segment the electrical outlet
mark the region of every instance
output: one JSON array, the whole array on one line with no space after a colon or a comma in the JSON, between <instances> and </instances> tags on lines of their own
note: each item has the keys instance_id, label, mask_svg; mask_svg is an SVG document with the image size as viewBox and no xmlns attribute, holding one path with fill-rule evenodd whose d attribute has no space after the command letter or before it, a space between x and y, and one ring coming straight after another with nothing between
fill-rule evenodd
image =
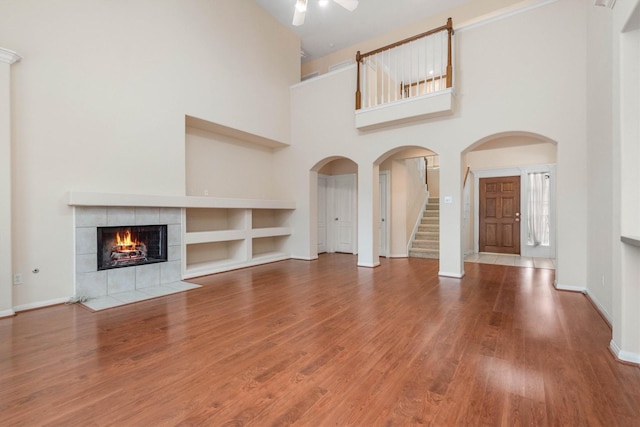
<instances>
[{"instance_id":1,"label":"electrical outlet","mask_svg":"<svg viewBox=\"0 0 640 427\"><path fill-rule=\"evenodd\" d=\"M208 189L205 189L203 192L204 196L208 196L209 194Z\"/></svg>"},{"instance_id":2,"label":"electrical outlet","mask_svg":"<svg viewBox=\"0 0 640 427\"><path fill-rule=\"evenodd\" d=\"M23 277L22 273L18 273L14 275L13 280L13 284L15 285L19 285L23 284Z\"/></svg>"}]
</instances>

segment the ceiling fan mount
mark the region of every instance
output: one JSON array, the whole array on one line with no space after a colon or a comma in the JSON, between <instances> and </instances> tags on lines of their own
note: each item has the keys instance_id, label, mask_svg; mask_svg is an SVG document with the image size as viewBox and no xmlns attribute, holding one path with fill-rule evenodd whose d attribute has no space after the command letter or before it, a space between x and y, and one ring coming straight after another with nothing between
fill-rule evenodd
<instances>
[{"instance_id":1,"label":"ceiling fan mount","mask_svg":"<svg viewBox=\"0 0 640 427\"><path fill-rule=\"evenodd\" d=\"M307 7L308 0L296 0L296 4L294 10L293 22L291 23L295 26L299 26L304 23L305 15ZM358 5L358 0L333 0L333 1L347 10L352 11L356 9ZM326 4L329 0L320 0L320 2L324 2Z\"/></svg>"}]
</instances>

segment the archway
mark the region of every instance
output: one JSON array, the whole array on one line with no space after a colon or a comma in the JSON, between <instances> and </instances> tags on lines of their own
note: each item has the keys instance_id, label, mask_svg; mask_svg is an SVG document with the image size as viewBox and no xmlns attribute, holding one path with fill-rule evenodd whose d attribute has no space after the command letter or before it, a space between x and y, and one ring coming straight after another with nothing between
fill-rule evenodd
<instances>
[{"instance_id":1,"label":"archway","mask_svg":"<svg viewBox=\"0 0 640 427\"><path fill-rule=\"evenodd\" d=\"M534 261L528 258L554 259L556 251L556 199L555 195L557 142L541 135L527 132L506 132L488 136L470 145L462 154L462 163L467 169L463 182L463 251L468 260L482 260L478 253L496 253L522 256L527 259L497 257L498 262L533 265ZM551 267L552 261L543 261ZM544 262L539 260L539 266Z\"/></svg>"},{"instance_id":2,"label":"archway","mask_svg":"<svg viewBox=\"0 0 640 427\"><path fill-rule=\"evenodd\" d=\"M316 254L327 252L336 252L358 254L357 200L357 182L358 168L357 164L348 158L336 156L324 159L316 164L311 170L312 177L311 182L315 182L316 188L316 197L310 201L316 222L316 226L311 228L315 231L315 248Z\"/></svg>"},{"instance_id":3,"label":"archway","mask_svg":"<svg viewBox=\"0 0 640 427\"><path fill-rule=\"evenodd\" d=\"M379 209L378 221L380 256L395 257L404 257L411 256L425 258L439 258L439 211L435 209L438 205L438 171L435 167L438 163L438 156L434 151L418 146L404 146L395 148L381 155L373 164L379 168L377 189L379 189L378 195ZM423 217L427 207L432 208L428 213L432 218L428 219L429 224L423 224Z\"/></svg>"}]
</instances>

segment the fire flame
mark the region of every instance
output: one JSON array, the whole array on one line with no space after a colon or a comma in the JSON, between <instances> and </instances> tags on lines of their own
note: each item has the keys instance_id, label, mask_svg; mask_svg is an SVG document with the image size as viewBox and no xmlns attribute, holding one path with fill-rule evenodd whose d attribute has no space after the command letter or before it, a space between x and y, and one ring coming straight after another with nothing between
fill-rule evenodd
<instances>
[{"instance_id":1,"label":"fire flame","mask_svg":"<svg viewBox=\"0 0 640 427\"><path fill-rule=\"evenodd\" d=\"M134 246L141 244L136 240L132 240L130 230L126 230L121 238L120 233L121 232L116 232L116 242L118 246L131 246L136 247Z\"/></svg>"}]
</instances>

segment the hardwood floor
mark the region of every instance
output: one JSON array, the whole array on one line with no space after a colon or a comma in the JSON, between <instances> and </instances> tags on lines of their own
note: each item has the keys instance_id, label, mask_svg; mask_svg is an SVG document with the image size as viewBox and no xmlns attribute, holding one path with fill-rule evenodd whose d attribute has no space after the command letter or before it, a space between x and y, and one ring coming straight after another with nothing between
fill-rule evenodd
<instances>
[{"instance_id":1,"label":"hardwood floor","mask_svg":"<svg viewBox=\"0 0 640 427\"><path fill-rule=\"evenodd\" d=\"M356 268L356 258L349 255L322 255L318 261L286 261L192 280L205 286L188 292L95 313L73 304L26 312L0 321L0 425L114 425L123 426L190 425L235 426L248 425L373 426L377 425L498 426L532 425L541 426L640 426L640 368L616 362L608 350L611 332L583 294L553 290L554 270L467 263L464 279L438 278L438 261L418 258L383 260L380 268Z\"/></svg>"}]
</instances>

